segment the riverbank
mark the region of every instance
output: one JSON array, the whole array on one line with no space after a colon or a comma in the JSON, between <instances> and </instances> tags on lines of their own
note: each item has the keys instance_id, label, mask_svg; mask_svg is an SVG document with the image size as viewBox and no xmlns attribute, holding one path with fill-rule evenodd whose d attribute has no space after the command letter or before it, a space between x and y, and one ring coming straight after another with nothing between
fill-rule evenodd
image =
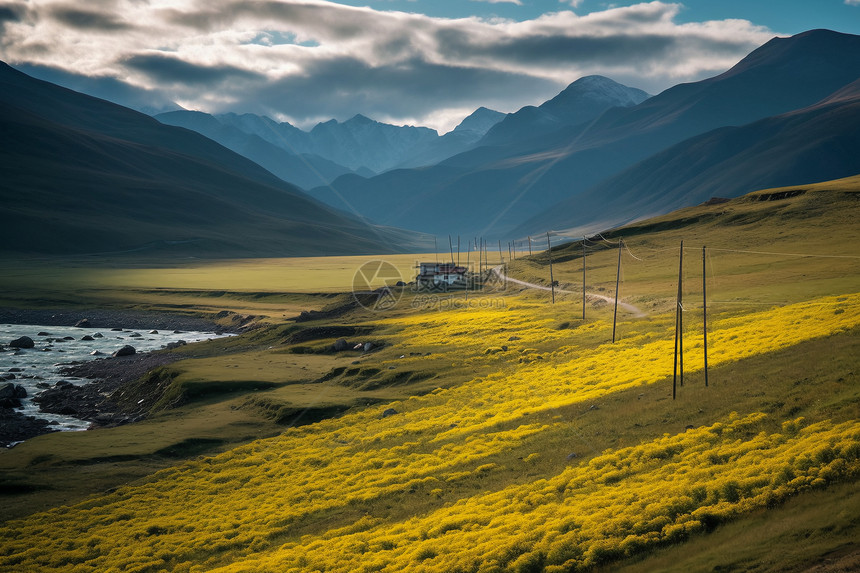
<instances>
[{"instance_id":1,"label":"riverbank","mask_svg":"<svg viewBox=\"0 0 860 573\"><path fill-rule=\"evenodd\" d=\"M104 309L71 310L57 309L19 309L0 306L0 324L29 324L49 326L73 326L86 319L90 327L105 329L115 328L132 329L186 330L214 332L228 332L230 329L204 317L138 310Z\"/></svg>"},{"instance_id":2,"label":"riverbank","mask_svg":"<svg viewBox=\"0 0 860 573\"><path fill-rule=\"evenodd\" d=\"M168 352L138 352L132 356L109 357L73 363L61 369L60 374L65 377L85 379L87 383L78 385L61 381L32 397L43 413L70 416L90 423L90 427L112 427L143 419L145 415L143 409L120 405L111 397L123 386L140 378L152 369L178 361L180 357ZM201 317L130 310L37 310L0 308L0 324L53 326L58 327L75 326L82 322L94 331L117 329L157 330L175 332L210 332L221 334L233 330ZM25 413L13 408L0 408L0 447L9 447L31 438L60 429L57 423L42 418L30 411Z\"/></svg>"}]
</instances>

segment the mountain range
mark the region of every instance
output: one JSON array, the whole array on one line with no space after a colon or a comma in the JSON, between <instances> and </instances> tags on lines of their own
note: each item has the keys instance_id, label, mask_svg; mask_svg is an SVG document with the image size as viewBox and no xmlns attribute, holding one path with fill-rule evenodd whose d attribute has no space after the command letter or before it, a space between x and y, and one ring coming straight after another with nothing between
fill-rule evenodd
<instances>
[{"instance_id":1,"label":"mountain range","mask_svg":"<svg viewBox=\"0 0 860 573\"><path fill-rule=\"evenodd\" d=\"M410 229L433 235L461 234L510 239L555 230L578 236L718 197L734 197L759 188L812 183L860 174L860 36L815 29L789 38L773 38L723 74L701 81L674 86L655 96L596 75L578 79L550 101L506 115L481 107L443 137L428 128L386 125L359 114L346 122L326 121L307 131L262 116L176 111L148 116L29 77L5 65L0 66L0 200L0 235L4 251L43 253L115 252L157 248L216 256L259 256L406 251L428 246L427 238L398 229Z\"/></svg>"},{"instance_id":2,"label":"mountain range","mask_svg":"<svg viewBox=\"0 0 860 573\"><path fill-rule=\"evenodd\" d=\"M544 127L545 114L526 109L505 118L471 149L432 166L391 171L369 178L346 173L327 186L310 190L311 194L330 204L354 209L381 223L420 230L440 235L461 233L464 229L492 237L513 237L555 229L605 228L639 217L630 207L633 200L649 214L661 213L700 200L704 187L691 188L686 181L711 164L709 157L687 157L683 164L685 176L672 178L677 170L663 168L664 179L654 172L668 157L653 158L676 144L676 151L689 148L689 140L716 130L741 126L814 106L860 78L860 36L815 29L789 38L773 38L723 74L705 80L676 86L634 105L614 106L575 125ZM732 187L711 189L714 193L725 197L755 188L756 182L781 180L776 173L787 173L785 163L771 162L755 171L773 171L774 177L746 177L750 171L738 167ZM817 161L806 164L801 183L834 179L854 169L851 160ZM826 157L828 141L812 122L797 126L796 138L804 139L808 157ZM766 146L767 131L752 129L735 133L752 139L736 143L741 150ZM633 192L630 181L651 183ZM619 175L635 166L639 170L624 178ZM836 124L829 140L844 130Z\"/></svg>"},{"instance_id":3,"label":"mountain range","mask_svg":"<svg viewBox=\"0 0 860 573\"><path fill-rule=\"evenodd\" d=\"M144 114L35 79L0 63L0 232L0 251L13 255L143 252L213 256L287 256L292 255L382 253L421 248L413 233L379 227L318 202L251 161L194 132L164 125Z\"/></svg>"},{"instance_id":4,"label":"mountain range","mask_svg":"<svg viewBox=\"0 0 860 573\"><path fill-rule=\"evenodd\" d=\"M482 107L466 118L452 131L440 137L435 130L423 127L396 126L379 122L359 114L344 122L333 120L317 124L311 131L304 131L286 122L277 122L265 116L232 113L213 115L195 111L177 110L154 115L162 123L194 130L251 159L286 181L303 188L326 185L339 176L347 173L370 177L396 167L412 167L433 164L464 151L479 141L493 125L504 118L504 114Z\"/></svg>"}]
</instances>

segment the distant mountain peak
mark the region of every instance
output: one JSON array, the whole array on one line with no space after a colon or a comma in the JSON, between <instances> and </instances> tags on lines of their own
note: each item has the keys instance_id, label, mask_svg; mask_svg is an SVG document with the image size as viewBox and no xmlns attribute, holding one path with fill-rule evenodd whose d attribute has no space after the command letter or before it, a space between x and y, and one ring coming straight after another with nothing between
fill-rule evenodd
<instances>
[{"instance_id":1,"label":"distant mountain peak","mask_svg":"<svg viewBox=\"0 0 860 573\"><path fill-rule=\"evenodd\" d=\"M507 117L489 130L482 141L483 145L494 145L507 144L540 136L567 127L592 121L609 109L615 107L632 107L651 97L645 91L626 86L604 76L592 75L580 78L567 86L562 92L539 106L526 106Z\"/></svg>"},{"instance_id":2,"label":"distant mountain peak","mask_svg":"<svg viewBox=\"0 0 860 573\"><path fill-rule=\"evenodd\" d=\"M343 124L356 124L360 125L365 124L370 124L379 123L374 120L360 113L355 115Z\"/></svg>"},{"instance_id":3,"label":"distant mountain peak","mask_svg":"<svg viewBox=\"0 0 860 573\"><path fill-rule=\"evenodd\" d=\"M560 107L566 107L572 105L582 105L584 100L593 100L617 106L627 107L638 104L651 96L642 90L621 84L607 77L598 75L591 75L582 77L570 84L560 94L538 107L544 110L552 112Z\"/></svg>"},{"instance_id":4,"label":"distant mountain peak","mask_svg":"<svg viewBox=\"0 0 860 573\"><path fill-rule=\"evenodd\" d=\"M485 134L491 128L505 117L506 114L482 106L480 107L458 124L453 131L458 132L468 131L477 133L481 135Z\"/></svg>"}]
</instances>

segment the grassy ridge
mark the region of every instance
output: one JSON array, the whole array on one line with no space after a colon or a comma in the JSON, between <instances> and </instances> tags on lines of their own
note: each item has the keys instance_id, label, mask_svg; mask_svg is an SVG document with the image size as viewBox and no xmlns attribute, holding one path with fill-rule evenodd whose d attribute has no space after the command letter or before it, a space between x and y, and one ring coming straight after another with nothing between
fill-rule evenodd
<instances>
[{"instance_id":1,"label":"grassy ridge","mask_svg":"<svg viewBox=\"0 0 860 573\"><path fill-rule=\"evenodd\" d=\"M828 522L823 513L852 488L860 469L860 412L856 384L860 314L860 265L850 239L856 238L857 184L842 183L768 201L748 197L718 206L702 207L606 236L611 241L620 233L638 258L624 258L623 297L648 311L648 318L620 322L618 343L610 345L611 313L606 304L589 304L589 320L580 322L579 295L562 295L555 307L547 304L547 293L515 292L423 298L409 293L390 313L355 312L317 325L356 328L383 348L368 355L325 353L334 336L297 341L295 327L275 326L200 350L186 349L189 359L173 365L170 378L175 390L231 386L235 392L193 395L180 409L165 409L148 423L76 436L44 436L0 456L7 471L61 462L63 444L80 444L81 460L94 461L100 448L133 457L143 454L161 468L168 453L187 458L207 450L224 453L187 462L77 505L7 523L2 532L1 565L7 568L105 570L440 570L579 570L636 558L642 571L662 569L668 561L692 571L739 564L760 571L807 565L838 551L857 533L856 512ZM701 258L688 268L686 383L673 403L670 378L679 238L724 248L709 284L711 387L703 388L701 330L695 303ZM334 404L359 406L341 416L228 450L241 429L278 432L272 412ZM785 520L786 532L812 531L805 537L747 539L729 554L717 552L715 544L747 526L762 529L771 510L809 517L808 522ZM616 250L595 248L588 254L589 289L613 294ZM582 271L577 245L553 250L554 272L573 290ZM547 281L544 255L512 263L514 276ZM248 292L225 293L232 300L248 300ZM781 548L791 561L773 563ZM44 458L49 443L57 458ZM666 555L654 549L678 545ZM764 242L781 232L778 245ZM796 257L803 253L839 257Z\"/></svg>"}]
</instances>

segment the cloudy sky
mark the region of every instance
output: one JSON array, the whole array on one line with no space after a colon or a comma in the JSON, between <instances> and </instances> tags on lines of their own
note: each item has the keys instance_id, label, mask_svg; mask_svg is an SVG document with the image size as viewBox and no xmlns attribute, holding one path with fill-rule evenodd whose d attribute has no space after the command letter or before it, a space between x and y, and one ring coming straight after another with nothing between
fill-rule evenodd
<instances>
[{"instance_id":1,"label":"cloudy sky","mask_svg":"<svg viewBox=\"0 0 860 573\"><path fill-rule=\"evenodd\" d=\"M860 0L697 0L648 2L585 0L309 0L0 0L0 59L32 75L138 108L175 105L210 112L259 113L306 128L331 117L343 121L358 113L395 124L427 125L445 133L480 105L507 112L545 101L582 75L600 74L655 94L675 84L716 75L774 36L785 36L820 27L860 35Z\"/></svg>"}]
</instances>

